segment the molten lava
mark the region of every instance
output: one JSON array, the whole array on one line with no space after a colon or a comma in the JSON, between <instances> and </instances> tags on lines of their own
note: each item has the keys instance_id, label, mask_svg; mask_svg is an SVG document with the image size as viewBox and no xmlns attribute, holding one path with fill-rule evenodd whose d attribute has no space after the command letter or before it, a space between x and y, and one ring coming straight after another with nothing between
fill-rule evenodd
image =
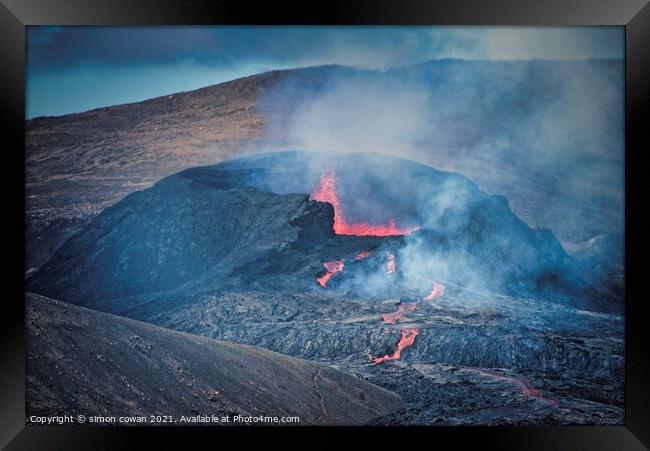
<instances>
[{"instance_id":1,"label":"molten lava","mask_svg":"<svg viewBox=\"0 0 650 451\"><path fill-rule=\"evenodd\" d=\"M495 373L483 370L477 370L479 374L490 377L497 380L505 381L513 385L518 388L522 396L530 397L542 400L548 402L552 404L557 404L556 400L543 397L540 391L532 385L529 381L517 379L513 377L502 375Z\"/></svg>"},{"instance_id":2,"label":"molten lava","mask_svg":"<svg viewBox=\"0 0 650 451\"><path fill-rule=\"evenodd\" d=\"M397 345L395 352L391 355L387 354L381 357L371 358L372 363L377 364L390 360L395 360L399 359L401 355L401 351L407 347L413 345L415 338L419 333L419 330L415 328L410 328L401 330L401 335L400 340Z\"/></svg>"},{"instance_id":3,"label":"molten lava","mask_svg":"<svg viewBox=\"0 0 650 451\"><path fill-rule=\"evenodd\" d=\"M323 265L327 272L322 276L316 279L319 284L323 287L326 287L327 283L334 274L343 270L344 266L344 259L341 260L325 262Z\"/></svg>"},{"instance_id":4,"label":"molten lava","mask_svg":"<svg viewBox=\"0 0 650 451\"><path fill-rule=\"evenodd\" d=\"M366 222L349 224L346 221L343 214L339 197L336 188L336 180L334 172L324 172L321 177L319 182L314 188L311 196L313 200L330 203L334 209L334 232L339 235L374 236L385 236L408 235L419 228L398 228L394 219L389 220L388 224L382 225L372 225Z\"/></svg>"},{"instance_id":5,"label":"molten lava","mask_svg":"<svg viewBox=\"0 0 650 451\"><path fill-rule=\"evenodd\" d=\"M362 250L356 255L354 259L357 260L357 261L362 260L368 257L373 253L369 251Z\"/></svg>"},{"instance_id":6,"label":"molten lava","mask_svg":"<svg viewBox=\"0 0 650 451\"><path fill-rule=\"evenodd\" d=\"M390 324L394 324L403 317L409 312L412 312L416 310L416 303L401 303L395 312L382 315L383 322Z\"/></svg>"},{"instance_id":7,"label":"molten lava","mask_svg":"<svg viewBox=\"0 0 650 451\"><path fill-rule=\"evenodd\" d=\"M433 282L433 288L431 292L425 298L426 301L431 301L436 298L443 295L445 289L444 285Z\"/></svg>"},{"instance_id":8,"label":"molten lava","mask_svg":"<svg viewBox=\"0 0 650 451\"><path fill-rule=\"evenodd\" d=\"M387 266L387 274L391 274L395 273L396 268L395 257L393 253L389 252L387 252L387 259L388 257Z\"/></svg>"}]
</instances>

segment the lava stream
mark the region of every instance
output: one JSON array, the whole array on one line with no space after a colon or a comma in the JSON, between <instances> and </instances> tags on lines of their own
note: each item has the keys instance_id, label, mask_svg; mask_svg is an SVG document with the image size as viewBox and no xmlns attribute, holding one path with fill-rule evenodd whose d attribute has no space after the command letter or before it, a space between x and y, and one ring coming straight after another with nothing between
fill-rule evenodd
<instances>
[{"instance_id":1,"label":"lava stream","mask_svg":"<svg viewBox=\"0 0 650 451\"><path fill-rule=\"evenodd\" d=\"M387 274L391 274L395 273L396 268L395 257L393 253L389 252L387 252L387 259L388 257L387 266Z\"/></svg>"},{"instance_id":2,"label":"lava stream","mask_svg":"<svg viewBox=\"0 0 650 451\"><path fill-rule=\"evenodd\" d=\"M338 272L342 271L344 267L344 259L341 260L325 262L323 265L327 271L324 275L316 279L319 284L323 287L326 287L327 283L332 276Z\"/></svg>"},{"instance_id":3,"label":"lava stream","mask_svg":"<svg viewBox=\"0 0 650 451\"><path fill-rule=\"evenodd\" d=\"M397 308L396 312L382 315L383 321L388 324L394 324L403 317L409 312L412 312L416 310L416 303L401 303Z\"/></svg>"},{"instance_id":4,"label":"lava stream","mask_svg":"<svg viewBox=\"0 0 650 451\"><path fill-rule=\"evenodd\" d=\"M425 298L426 301L431 301L436 298L443 295L445 289L444 285L433 282L433 288L431 292Z\"/></svg>"},{"instance_id":5,"label":"lava stream","mask_svg":"<svg viewBox=\"0 0 650 451\"><path fill-rule=\"evenodd\" d=\"M520 392L522 396L530 397L548 402L552 404L557 404L558 402L556 400L543 397L540 391L532 385L529 381L517 379L513 377L503 375L487 371L481 370L476 370L479 374L493 378L493 379L505 381L519 388Z\"/></svg>"},{"instance_id":6,"label":"lava stream","mask_svg":"<svg viewBox=\"0 0 650 451\"><path fill-rule=\"evenodd\" d=\"M419 330L415 328L408 328L402 330L400 340L397 345L395 352L391 355L387 354L381 357L371 358L372 363L377 364L387 361L392 360L396 360L400 358L402 350L407 347L413 345L416 336L419 334Z\"/></svg>"},{"instance_id":7,"label":"lava stream","mask_svg":"<svg viewBox=\"0 0 650 451\"><path fill-rule=\"evenodd\" d=\"M366 222L349 224L346 221L343 214L339 197L336 188L336 180L334 172L324 172L321 177L319 183L315 186L311 197L313 200L330 203L334 209L334 233L341 235L372 236L385 236L408 235L419 228L399 228L394 219L390 219L388 224L380 225L372 225Z\"/></svg>"}]
</instances>

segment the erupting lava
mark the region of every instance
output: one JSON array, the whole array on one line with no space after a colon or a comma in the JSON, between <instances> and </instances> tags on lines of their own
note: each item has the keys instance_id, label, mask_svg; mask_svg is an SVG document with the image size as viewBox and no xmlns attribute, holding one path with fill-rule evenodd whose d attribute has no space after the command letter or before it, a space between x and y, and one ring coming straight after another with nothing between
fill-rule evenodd
<instances>
[{"instance_id":1,"label":"erupting lava","mask_svg":"<svg viewBox=\"0 0 650 451\"><path fill-rule=\"evenodd\" d=\"M445 289L444 285L433 282L433 288L431 292L425 298L426 301L431 301L436 298L443 295Z\"/></svg>"},{"instance_id":2,"label":"erupting lava","mask_svg":"<svg viewBox=\"0 0 650 451\"><path fill-rule=\"evenodd\" d=\"M415 328L408 328L402 330L400 340L395 351L391 356L387 354L381 357L371 358L372 363L377 364L390 360L396 360L400 358L402 350L407 347L413 345L415 338L419 333L419 330Z\"/></svg>"},{"instance_id":3,"label":"erupting lava","mask_svg":"<svg viewBox=\"0 0 650 451\"><path fill-rule=\"evenodd\" d=\"M395 273L396 268L395 257L393 253L389 252L387 252L387 256L388 260L387 265L387 274L391 274Z\"/></svg>"},{"instance_id":4,"label":"erupting lava","mask_svg":"<svg viewBox=\"0 0 650 451\"><path fill-rule=\"evenodd\" d=\"M522 396L530 397L542 400L548 402L552 404L557 404L556 400L543 397L538 389L533 386L529 381L517 379L516 378L482 370L476 370L479 374L493 378L493 379L505 381L519 388L520 392Z\"/></svg>"},{"instance_id":5,"label":"erupting lava","mask_svg":"<svg viewBox=\"0 0 650 451\"><path fill-rule=\"evenodd\" d=\"M316 279L319 284L323 287L326 287L327 283L332 276L338 272L342 271L344 267L344 259L341 260L325 262L323 265L327 271L324 275Z\"/></svg>"},{"instance_id":6,"label":"erupting lava","mask_svg":"<svg viewBox=\"0 0 650 451\"><path fill-rule=\"evenodd\" d=\"M416 310L416 303L401 303L397 308L396 312L382 315L383 322L390 324L394 324L403 317L409 312L412 312Z\"/></svg>"},{"instance_id":7,"label":"erupting lava","mask_svg":"<svg viewBox=\"0 0 650 451\"><path fill-rule=\"evenodd\" d=\"M385 236L408 235L418 228L398 228L394 219L389 220L388 224L382 225L372 225L366 222L360 223L348 224L344 218L339 197L336 188L336 181L334 172L324 172L321 177L319 183L315 186L311 197L313 200L330 203L334 209L334 233L341 235L372 236Z\"/></svg>"},{"instance_id":8,"label":"erupting lava","mask_svg":"<svg viewBox=\"0 0 650 451\"><path fill-rule=\"evenodd\" d=\"M358 260L362 260L370 256L372 253L373 252L369 251L362 250L356 255L354 259L358 261Z\"/></svg>"}]
</instances>

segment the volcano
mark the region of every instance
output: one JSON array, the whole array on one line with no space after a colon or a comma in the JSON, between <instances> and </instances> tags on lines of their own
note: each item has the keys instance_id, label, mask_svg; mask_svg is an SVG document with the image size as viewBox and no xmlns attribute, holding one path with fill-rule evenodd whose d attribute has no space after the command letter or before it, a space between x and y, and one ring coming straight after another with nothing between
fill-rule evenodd
<instances>
[{"instance_id":1,"label":"volcano","mask_svg":"<svg viewBox=\"0 0 650 451\"><path fill-rule=\"evenodd\" d=\"M440 171L413 162L378 154L358 153L333 157L307 152L284 152L255 156L184 171L167 178L145 191L134 193L98 216L88 227L67 242L56 256L28 281L29 288L43 294L86 305L171 290L238 289L249 284L298 291L313 287L313 279L322 276L322 261L353 260L362 252L383 249L386 257L384 273L402 275L402 281L409 290L430 290L430 276L462 286L479 286L483 290L509 295L533 297L599 311L621 311L620 300L598 296L598 287L589 285L575 261L565 253L550 231L532 229L510 211L506 198L484 194L474 183L460 175ZM335 279L353 291L378 293L395 283L379 279L371 286L353 272L343 270ZM333 165L338 183L335 189L323 189L324 175ZM373 272L381 253L360 261L363 271ZM431 274L420 274L419 267L431 266ZM336 195L324 198L323 191ZM410 255L404 262L399 254ZM316 195L309 194L317 186Z\"/></svg>"},{"instance_id":2,"label":"volcano","mask_svg":"<svg viewBox=\"0 0 650 451\"><path fill-rule=\"evenodd\" d=\"M445 424L513 424L534 417L541 422L552 416L556 423L571 424L596 418L579 412L599 412L601 425L622 422L622 301L589 278L588 268L568 255L549 230L533 229L510 210L506 197L485 194L471 179L406 160L376 153L331 154L291 151L261 154L178 172L104 210L57 251L45 266L26 281L29 290L45 296L204 337L257 346L294 357L332 363L402 396L407 409L378 420L380 424L428 424L439 416ZM476 406L498 413L496 420L478 413ZM508 376L498 380L496 368L507 368ZM522 387L536 395L522 397ZM559 399L557 406L541 399Z\"/></svg>"}]
</instances>

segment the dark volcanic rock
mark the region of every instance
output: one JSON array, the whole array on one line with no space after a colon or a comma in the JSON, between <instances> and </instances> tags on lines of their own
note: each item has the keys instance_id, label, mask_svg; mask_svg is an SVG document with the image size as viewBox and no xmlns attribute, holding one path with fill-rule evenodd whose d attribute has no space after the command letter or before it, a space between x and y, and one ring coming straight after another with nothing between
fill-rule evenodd
<instances>
[{"instance_id":1,"label":"dark volcanic rock","mask_svg":"<svg viewBox=\"0 0 650 451\"><path fill-rule=\"evenodd\" d=\"M26 322L27 341L26 372L27 415L135 416L170 415L179 423L180 416L207 415L299 416L301 424L362 424L386 415L402 407L401 399L393 393L324 365L286 356L256 347L228 343L182 333L52 300L38 295L28 294Z\"/></svg>"},{"instance_id":2,"label":"dark volcanic rock","mask_svg":"<svg viewBox=\"0 0 650 451\"><path fill-rule=\"evenodd\" d=\"M540 371L564 371L622 381L623 367L623 322L620 316L581 311L557 305L546 305L528 300L450 290L433 304L421 303L395 326L382 323L381 315L395 310L396 300L372 301L337 296L297 295L283 295L260 292L243 292L201 296L200 300L192 303L170 296L164 303L164 307L149 302L122 312L167 327L226 340L260 345L284 353L315 359L339 360L349 358L365 361L371 356L386 353L393 349L402 327L416 327L421 331L413 346L404 351L402 360L410 362L432 362L479 367L498 367Z\"/></svg>"},{"instance_id":3,"label":"dark volcanic rock","mask_svg":"<svg viewBox=\"0 0 650 451\"><path fill-rule=\"evenodd\" d=\"M374 425L465 425L469 426L480 425L623 425L622 397L619 389L620 399L615 406L609 405L606 398L600 398L606 402L598 402L566 396L567 391L575 393L578 386L585 384L580 381L572 381L568 385L566 377L554 377L549 374L532 376L527 372L519 373L499 368L480 369L440 364L405 364L398 362L387 369L368 366L358 368L357 373L368 380L393 389L401 394L407 405L404 409L374 421ZM605 392L609 387L605 381L590 381L589 388L592 393Z\"/></svg>"},{"instance_id":4,"label":"dark volcanic rock","mask_svg":"<svg viewBox=\"0 0 650 451\"><path fill-rule=\"evenodd\" d=\"M79 303L127 296L173 289L209 271L212 278L219 280L229 275L234 268L248 263L260 255L272 251L296 240L299 229L289 224L304 215L311 217L320 209L332 208L327 205L310 202L307 196L298 194L283 196L249 190L228 191L206 187L187 178L175 176L162 181L150 190L132 194L118 204L107 209L92 222L90 226L68 242L39 273L31 286L48 295ZM322 227L324 232L328 225L324 220Z\"/></svg>"},{"instance_id":5,"label":"dark volcanic rock","mask_svg":"<svg viewBox=\"0 0 650 451\"><path fill-rule=\"evenodd\" d=\"M190 301L172 296L130 307L124 314L171 328L229 341L258 345L282 353L325 362L400 394L408 407L378 422L387 424L622 424L624 400L624 360L623 321L620 316L583 311L559 305L457 290L449 287L446 293L432 304L420 303L395 325L382 323L380 315L395 311L396 299L372 301L333 294L305 294L287 295L265 292L233 292L200 296ZM413 345L405 348L399 360L375 365L369 362L371 357L392 353L400 336L400 330L406 327L420 330ZM539 390L539 396L522 394L522 385L532 390Z\"/></svg>"}]
</instances>

